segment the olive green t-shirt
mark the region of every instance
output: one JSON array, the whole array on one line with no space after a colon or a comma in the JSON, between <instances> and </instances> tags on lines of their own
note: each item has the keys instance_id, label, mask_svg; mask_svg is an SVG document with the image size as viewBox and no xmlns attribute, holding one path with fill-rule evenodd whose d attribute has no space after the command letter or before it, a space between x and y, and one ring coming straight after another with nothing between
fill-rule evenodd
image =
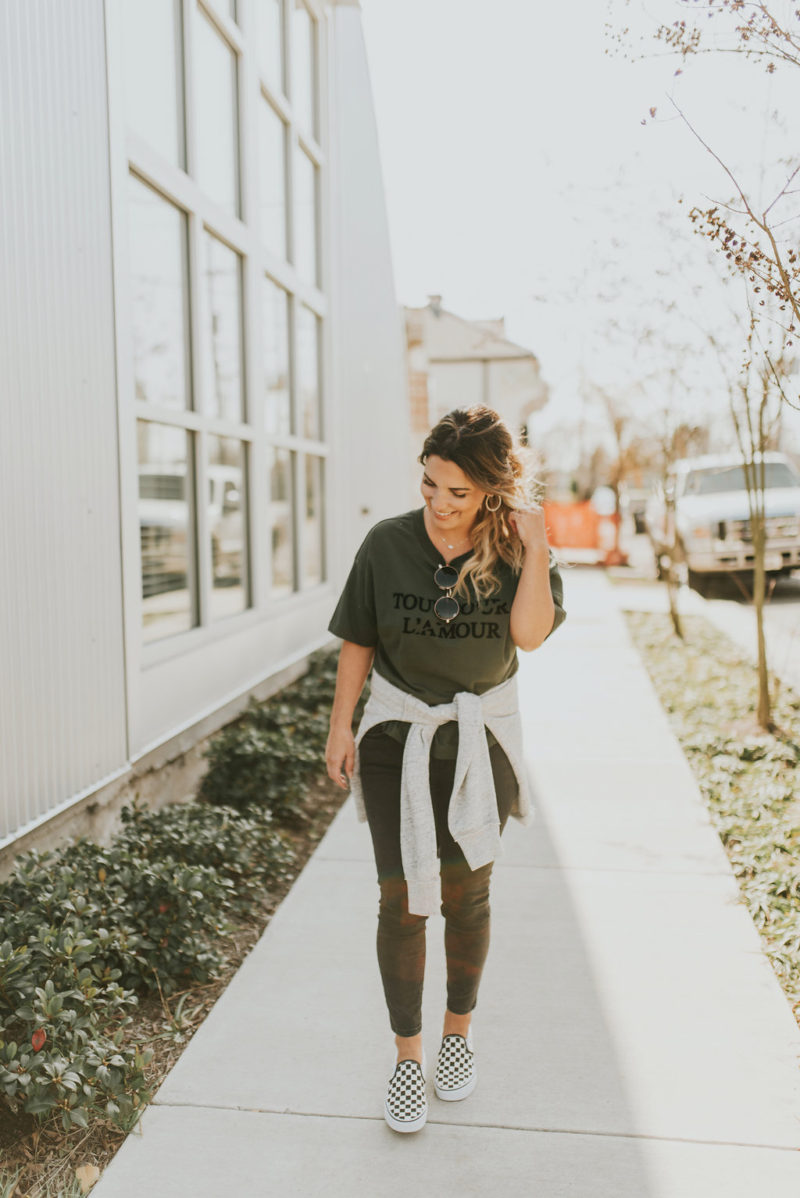
<instances>
[{"instance_id":1,"label":"olive green t-shirt","mask_svg":"<svg viewBox=\"0 0 800 1198\"><path fill-rule=\"evenodd\" d=\"M520 577L500 559L495 572L501 588L478 603L471 587L468 603L457 596L462 610L450 623L441 622L433 611L434 601L444 593L434 582L434 572L445 562L426 532L422 506L404 514L381 521L370 530L360 547L328 628L336 637L375 649L374 669L391 683L430 705L449 703L460 690L480 695L511 677L518 669L517 651L510 634L510 611ZM431 751L435 757L454 757L457 751L458 725L453 721L437 729ZM551 553L550 582L556 613L550 635L565 619L562 578ZM409 723L392 721L382 725L386 732L404 741ZM469 559L471 550L449 562L457 569ZM487 730L489 744L495 742Z\"/></svg>"}]
</instances>

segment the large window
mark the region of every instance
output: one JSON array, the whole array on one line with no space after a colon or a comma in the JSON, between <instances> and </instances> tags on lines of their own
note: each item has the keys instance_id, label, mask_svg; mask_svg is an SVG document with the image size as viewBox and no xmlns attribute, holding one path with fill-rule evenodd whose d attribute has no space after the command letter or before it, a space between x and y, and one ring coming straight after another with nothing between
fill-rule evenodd
<instances>
[{"instance_id":1,"label":"large window","mask_svg":"<svg viewBox=\"0 0 800 1198\"><path fill-rule=\"evenodd\" d=\"M137 428L143 638L148 643L237 617L253 605L265 611L325 581L326 391L323 363L326 305L319 205L326 162L320 131L320 28L313 0L122 0L126 109L133 156L129 164L128 224L132 363Z\"/></svg>"},{"instance_id":2,"label":"large window","mask_svg":"<svg viewBox=\"0 0 800 1198\"><path fill-rule=\"evenodd\" d=\"M294 258L298 272L303 280L315 284L318 280L317 255L317 173L315 165L302 148L298 144L295 154L294 184L295 190L293 210L295 235Z\"/></svg>"},{"instance_id":3,"label":"large window","mask_svg":"<svg viewBox=\"0 0 800 1198\"><path fill-rule=\"evenodd\" d=\"M120 11L125 59L125 88L126 114L129 127L143 138L170 163L180 167L185 167L185 152L181 0L123 0Z\"/></svg>"},{"instance_id":4,"label":"large window","mask_svg":"<svg viewBox=\"0 0 800 1198\"><path fill-rule=\"evenodd\" d=\"M190 406L191 388L191 370L189 344L187 225L185 214L131 173L129 199L129 218L135 395L137 399L156 405L181 410Z\"/></svg>"},{"instance_id":5,"label":"large window","mask_svg":"<svg viewBox=\"0 0 800 1198\"><path fill-rule=\"evenodd\" d=\"M273 595L287 594L295 589L296 579L294 516L294 459L296 455L287 450L273 447L270 456L270 521L272 540L271 590Z\"/></svg>"},{"instance_id":6,"label":"large window","mask_svg":"<svg viewBox=\"0 0 800 1198\"><path fill-rule=\"evenodd\" d=\"M193 437L182 429L140 419L137 424L139 520L142 573L143 637L148 641L187 630L197 622L193 543L194 537L194 519L192 467L193 459Z\"/></svg>"},{"instance_id":7,"label":"large window","mask_svg":"<svg viewBox=\"0 0 800 1198\"><path fill-rule=\"evenodd\" d=\"M317 136L317 113L316 24L303 0L293 0L292 42L293 46L292 65L292 102L297 122L301 130L308 135Z\"/></svg>"},{"instance_id":8,"label":"large window","mask_svg":"<svg viewBox=\"0 0 800 1198\"><path fill-rule=\"evenodd\" d=\"M215 619L242 611L246 605L245 511L244 507L245 483L245 444L237 439L212 435L208 437L209 457L207 474L208 484L208 522L212 569L213 588L210 612Z\"/></svg>"},{"instance_id":9,"label":"large window","mask_svg":"<svg viewBox=\"0 0 800 1198\"><path fill-rule=\"evenodd\" d=\"M260 0L253 6L256 26L256 52L258 69L266 84L274 91L280 92L284 90L285 71L283 49L283 37L285 13L283 0Z\"/></svg>"},{"instance_id":10,"label":"large window","mask_svg":"<svg viewBox=\"0 0 800 1198\"><path fill-rule=\"evenodd\" d=\"M207 231L203 235L204 249L203 268L205 280L205 309L206 317L202 348L203 352L204 390L208 414L233 422L243 421L244 417L244 396L242 342L241 266L239 256Z\"/></svg>"},{"instance_id":11,"label":"large window","mask_svg":"<svg viewBox=\"0 0 800 1198\"><path fill-rule=\"evenodd\" d=\"M264 418L267 432L273 436L288 437L294 431L292 426L289 375L290 351L288 325L288 293L266 276L264 282L262 307L263 315L262 357L264 368Z\"/></svg>"},{"instance_id":12,"label":"large window","mask_svg":"<svg viewBox=\"0 0 800 1198\"><path fill-rule=\"evenodd\" d=\"M196 76L199 85L195 88L197 180L206 193L231 214L237 214L239 209L237 81L237 59L235 53L199 6L195 28Z\"/></svg>"},{"instance_id":13,"label":"large window","mask_svg":"<svg viewBox=\"0 0 800 1198\"><path fill-rule=\"evenodd\" d=\"M286 165L287 126L268 101L262 97L259 104L259 150L258 154L259 208L260 233L267 248L277 256L285 259L287 246L286 229L287 212L286 193L287 188Z\"/></svg>"},{"instance_id":14,"label":"large window","mask_svg":"<svg viewBox=\"0 0 800 1198\"><path fill-rule=\"evenodd\" d=\"M301 426L301 435L306 439L319 440L321 435L319 351L318 319L314 313L302 303L297 306L295 359L296 365L297 393Z\"/></svg>"}]
</instances>

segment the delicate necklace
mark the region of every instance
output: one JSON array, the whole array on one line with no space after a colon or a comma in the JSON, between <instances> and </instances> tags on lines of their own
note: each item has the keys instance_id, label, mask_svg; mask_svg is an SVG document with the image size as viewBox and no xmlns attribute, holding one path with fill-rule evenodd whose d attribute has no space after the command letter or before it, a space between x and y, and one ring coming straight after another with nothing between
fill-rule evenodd
<instances>
[{"instance_id":1,"label":"delicate necklace","mask_svg":"<svg viewBox=\"0 0 800 1198\"><path fill-rule=\"evenodd\" d=\"M470 539L468 534L452 544L448 542L444 536L437 532L436 534L450 551L453 551L457 546L469 541Z\"/></svg>"}]
</instances>

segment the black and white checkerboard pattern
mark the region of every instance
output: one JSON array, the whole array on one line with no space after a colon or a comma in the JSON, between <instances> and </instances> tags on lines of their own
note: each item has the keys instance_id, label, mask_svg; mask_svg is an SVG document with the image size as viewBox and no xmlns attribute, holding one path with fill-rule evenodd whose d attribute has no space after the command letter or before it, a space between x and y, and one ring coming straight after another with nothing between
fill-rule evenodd
<instances>
[{"instance_id":1,"label":"black and white checkerboard pattern","mask_svg":"<svg viewBox=\"0 0 800 1198\"><path fill-rule=\"evenodd\" d=\"M427 1103L424 1076L418 1062L409 1059L398 1062L393 1076L390 1081L386 1101L387 1108L392 1117L399 1122L409 1122L419 1119L426 1110Z\"/></svg>"},{"instance_id":2,"label":"black and white checkerboard pattern","mask_svg":"<svg viewBox=\"0 0 800 1198\"><path fill-rule=\"evenodd\" d=\"M444 1036L438 1056L435 1077L435 1083L438 1090L447 1091L457 1091L472 1081L474 1053L470 1050L464 1037L456 1034Z\"/></svg>"}]
</instances>

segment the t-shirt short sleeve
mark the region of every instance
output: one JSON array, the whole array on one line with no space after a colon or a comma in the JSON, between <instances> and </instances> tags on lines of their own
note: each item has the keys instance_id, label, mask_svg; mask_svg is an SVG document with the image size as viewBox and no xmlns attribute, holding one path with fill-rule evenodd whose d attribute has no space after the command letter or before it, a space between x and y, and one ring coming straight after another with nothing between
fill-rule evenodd
<instances>
[{"instance_id":1,"label":"t-shirt short sleeve","mask_svg":"<svg viewBox=\"0 0 800 1198\"><path fill-rule=\"evenodd\" d=\"M368 536L357 553L341 595L328 626L329 631L342 639L367 647L374 647L378 641L375 597L370 549Z\"/></svg>"},{"instance_id":2,"label":"t-shirt short sleeve","mask_svg":"<svg viewBox=\"0 0 800 1198\"><path fill-rule=\"evenodd\" d=\"M554 604L554 620L550 631L547 635L548 637L566 620L566 611L564 607L564 595L563 582L555 555L550 551L550 586Z\"/></svg>"}]
</instances>

